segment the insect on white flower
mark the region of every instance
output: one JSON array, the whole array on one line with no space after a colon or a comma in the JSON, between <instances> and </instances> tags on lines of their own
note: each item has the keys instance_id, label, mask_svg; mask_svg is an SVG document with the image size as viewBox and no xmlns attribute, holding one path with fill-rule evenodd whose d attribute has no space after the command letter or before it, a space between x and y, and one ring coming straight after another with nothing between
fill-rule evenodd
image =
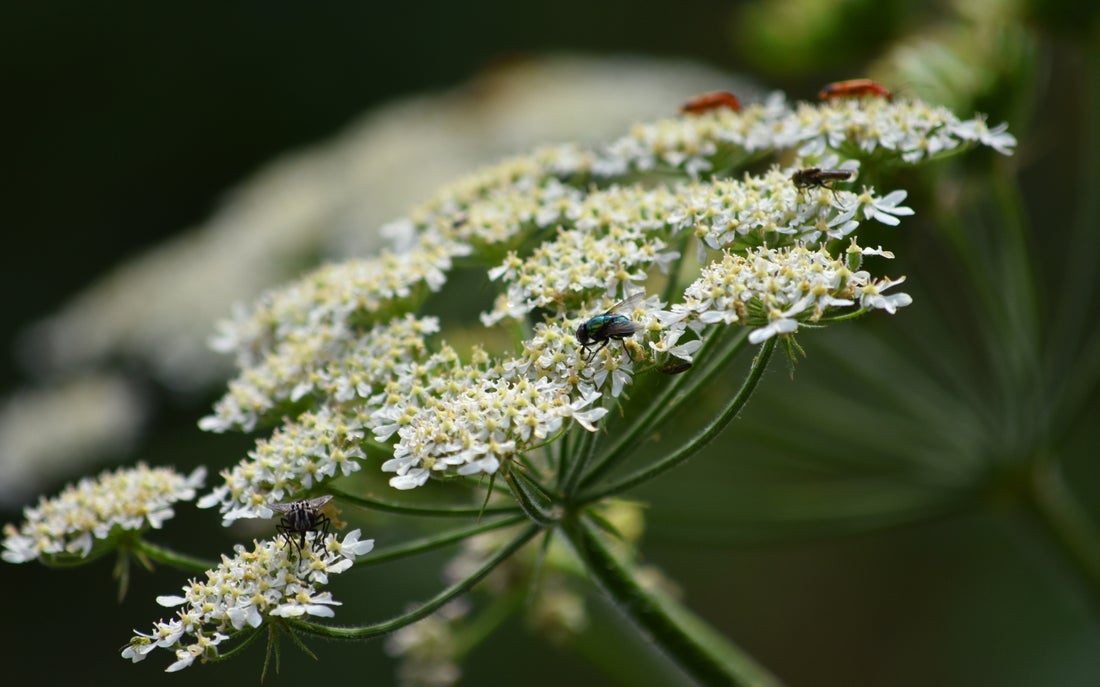
<instances>
[{"instance_id":1,"label":"insect on white flower","mask_svg":"<svg viewBox=\"0 0 1100 687\"><path fill-rule=\"evenodd\" d=\"M310 548L317 548L322 545L332 523L331 519L322 512L321 508L332 499L333 495L323 495L309 499L282 503L268 504L268 508L283 515L275 530L285 538L288 544L296 548L301 556L306 546L306 535L310 532L317 533Z\"/></svg>"}]
</instances>

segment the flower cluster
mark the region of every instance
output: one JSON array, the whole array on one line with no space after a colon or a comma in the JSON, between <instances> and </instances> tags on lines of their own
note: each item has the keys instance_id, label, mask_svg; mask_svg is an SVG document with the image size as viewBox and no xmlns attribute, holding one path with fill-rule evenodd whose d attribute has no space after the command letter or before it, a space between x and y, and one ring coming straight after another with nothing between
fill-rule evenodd
<instances>
[{"instance_id":1,"label":"flower cluster","mask_svg":"<svg viewBox=\"0 0 1100 687\"><path fill-rule=\"evenodd\" d=\"M264 298L254 312L223 328L221 346L236 353L242 372L203 427L209 430L253 429L260 418L310 408L257 447L201 505L219 504L227 521L264 513L264 505L359 468L365 443L393 453L381 463L395 488L422 486L431 476L490 474L564 430L569 420L592 432L606 414L606 397L617 398L649 360L671 355L689 362L700 348L708 326L718 323L752 327L752 343L831 320L842 307L893 311L909 303L909 295L888 291L899 283L860 269L862 250L852 238L863 220L894 226L911 213L902 191L799 186L791 175L809 166L856 171L867 161L909 163L979 143L1006 153L1012 138L976 119L964 123L947 111L913 101L873 99L790 105L777 95L737 112L720 110L637 126L629 135L603 146L559 145L512 158L458 180L385 229L392 249L379 258L332 265ZM430 344L425 338L441 329L437 318L413 316L425 290L439 290L455 256L480 260L498 294L482 325L511 327L518 336L515 353L497 353L492 344L461 354L446 343ZM634 324L622 343L599 339L597 356L583 351L575 331L631 291L646 289L655 280L677 284L691 263L691 247L703 271L681 294L666 289L668 303L653 295L623 315ZM792 164L734 178L721 172L781 151L796 155ZM827 246L852 239L848 254L836 258Z\"/></svg>"},{"instance_id":2,"label":"flower cluster","mask_svg":"<svg viewBox=\"0 0 1100 687\"><path fill-rule=\"evenodd\" d=\"M408 489L423 485L433 472L458 475L493 474L506 462L561 431L564 420L571 418L590 431L595 431L594 423L604 416L608 410L601 407L589 407L602 395L590 388L581 388L578 399L572 398L566 385L543 378L532 380L522 377L503 377L474 380L464 377L464 382L443 381L446 390L425 399L426 405L418 410L408 423L399 429L393 457L381 465L384 471L397 473L389 484L398 489Z\"/></svg>"},{"instance_id":3,"label":"flower cluster","mask_svg":"<svg viewBox=\"0 0 1100 687\"><path fill-rule=\"evenodd\" d=\"M637 364L646 358L645 340L652 345L669 320L669 314L663 309L664 303L656 296L644 297L641 291L617 303L606 297L592 301L579 316L562 315L535 326L533 334L525 341L522 356L505 364L531 376L547 376L580 390L582 386L589 386L602 392L609 392L612 398L618 398L626 385L631 383ZM591 348L582 347L575 333L582 324L587 326L593 316L610 314L628 319L634 328L634 334L623 338L621 345L608 340Z\"/></svg>"},{"instance_id":4,"label":"flower cluster","mask_svg":"<svg viewBox=\"0 0 1100 687\"><path fill-rule=\"evenodd\" d=\"M41 498L37 506L24 508L24 523L18 528L10 524L5 526L2 559L12 563L21 563L41 558L47 561L57 558L74 557L85 558L91 553L96 540L106 540L118 531L141 531L149 527L159 529L165 521L174 516L173 503L194 498L205 477L205 468L198 468L186 477L170 468L150 468L142 463L134 467L103 473L96 479L85 478L52 499Z\"/></svg>"},{"instance_id":5,"label":"flower cluster","mask_svg":"<svg viewBox=\"0 0 1100 687\"><path fill-rule=\"evenodd\" d=\"M502 264L488 272L489 279L507 284L508 288L498 298L492 311L482 315L482 322L489 326L507 317L521 317L536 308L543 308L563 301L576 303L578 294L591 293L614 293L628 285L637 285L645 281L649 267L655 265L665 270L680 254L668 248L659 234L669 234L668 218L679 206L677 197L667 188L647 189L641 186L630 186L593 194L566 212L572 220L570 229L561 228L554 238L544 240L529 257L521 260L515 252L510 253Z\"/></svg>"},{"instance_id":6,"label":"flower cluster","mask_svg":"<svg viewBox=\"0 0 1100 687\"><path fill-rule=\"evenodd\" d=\"M330 409L323 407L315 412L307 411L294 420L279 427L269 439L261 439L245 459L232 468L221 472L224 482L198 500L199 508L219 506L225 526L240 518L272 517L268 504L285 500L310 488L324 479L348 475L360 469L360 463L366 456L359 443L365 435L364 423L354 417L336 416Z\"/></svg>"},{"instance_id":7,"label":"flower cluster","mask_svg":"<svg viewBox=\"0 0 1100 687\"><path fill-rule=\"evenodd\" d=\"M664 428L674 406L696 402L714 374L748 345L764 344L742 389L759 382L779 337L794 356L793 334L877 310L892 314L913 300L895 288L905 281L865 270L864 257L894 257L887 251L859 246L856 233L867 220L894 227L910 214L905 191L874 188L884 167L914 164L980 145L1008 155L1016 143L1003 126L989 128L981 117L964 122L946 110L914 101L873 97L792 104L778 94L740 109L720 108L641 124L609 144L561 144L511 158L458 180L373 235L384 245L375 256L333 263L262 295L255 307L222 325L213 347L233 355L241 372L199 427L209 431L272 429L197 504L219 510L223 524L284 512L280 539L241 545L183 588L183 594L157 597L174 615L133 636L121 656L136 663L160 648L175 655L168 672L227 656L225 642L286 630L349 638L375 635L426 615L480 581L513 604L539 565L555 573L597 572L619 598L638 595L638 575L592 535L612 529L627 543L637 538L607 510L614 495L671 468L700 450L738 412L749 393L739 393L696 437L644 466L629 465L634 449ZM333 497L285 504L363 469L369 456L399 491L421 487L434 478L463 478L488 490L481 507L504 519L396 546L385 558L410 555L465 537L466 548L448 567L452 589L402 618L359 628L332 628L305 622L305 616L331 618L340 602L324 587L374 546L355 529L342 538L313 510ZM194 564L139 539L137 533L171 518L173 501L193 498L205 475L201 468L187 477L141 467L89 480L27 511L24 527L6 526L3 558L9 562L86 560L108 549L98 539L148 558ZM457 678L466 608L453 604L443 616L397 634L390 648L412 659L407 679L445 683ZM544 637L572 638L586 626L587 612L568 575L552 575L540 584L528 615ZM474 508L379 504L382 509L468 515ZM436 306L480 313L480 327L451 326L458 312L425 313ZM496 498L516 501L497 509L488 477L499 474L508 482ZM527 545L539 532L548 535L542 551ZM600 431L614 405L624 419L610 422ZM744 336L722 336L731 327L743 328Z\"/></svg>"},{"instance_id":8,"label":"flower cluster","mask_svg":"<svg viewBox=\"0 0 1100 687\"><path fill-rule=\"evenodd\" d=\"M360 540L360 530L356 529L345 535L342 541L330 534L322 544L315 541L316 533L309 533L301 559L294 555L295 548L285 541L255 541L251 552L242 545L236 545L234 557L223 556L218 567L206 572L205 580L192 579L183 589L183 596L159 596L157 602L168 608L181 607L172 620L156 622L149 634L137 633L122 651L122 657L137 663L158 647L173 651L177 660L167 668L167 672L174 672L190 666L196 658L216 658L218 645L240 631L259 627L271 617L292 618L304 616L333 617L332 606L340 605L328 591L321 591L320 587L328 583L328 576L346 571L357 557L370 553L374 540Z\"/></svg>"},{"instance_id":9,"label":"flower cluster","mask_svg":"<svg viewBox=\"0 0 1100 687\"><path fill-rule=\"evenodd\" d=\"M631 134L605 146L589 169L598 176L607 177L672 168L693 177L753 158L758 153L774 150L795 150L802 159L811 159L833 151L849 157L871 156L911 164L957 151L973 143L989 147L1008 155L1017 143L1004 124L989 129L982 117L962 121L948 109L902 98L835 99L824 103L800 103L792 108L778 92L762 103L748 105L740 112L720 108L702 116L692 115L636 126Z\"/></svg>"},{"instance_id":10,"label":"flower cluster","mask_svg":"<svg viewBox=\"0 0 1100 687\"><path fill-rule=\"evenodd\" d=\"M823 246L813 250L801 244L785 248L755 248L743 255L726 252L722 259L704 268L700 277L686 289L684 302L673 305L666 320L670 325L655 348L671 351L685 330L699 331L707 325L738 323L756 328L748 335L750 343L759 343L776 335L797 332L800 323L817 323L834 310L856 304L865 309L880 309L892 312L911 303L911 298L903 292L886 296L881 293L904 280L874 279L866 270L852 270L851 262L858 263L861 255L893 256L881 250L860 248L853 239L847 256L835 259ZM685 353L673 353L689 361L692 357Z\"/></svg>"},{"instance_id":11,"label":"flower cluster","mask_svg":"<svg viewBox=\"0 0 1100 687\"><path fill-rule=\"evenodd\" d=\"M358 397L368 397L384 384L401 364L420 358L425 352L424 337L439 331L438 319L433 317L417 318L410 315L393 319L358 334L345 311L336 324L321 316L310 318L305 312L306 322L280 333L279 340L268 345L270 349L239 378L230 382L229 391L215 406L215 413L202 419L200 427L209 431L226 431L235 427L247 430L254 428L259 419L282 402L297 402L309 394L343 403ZM346 309L354 308L354 301Z\"/></svg>"}]
</instances>

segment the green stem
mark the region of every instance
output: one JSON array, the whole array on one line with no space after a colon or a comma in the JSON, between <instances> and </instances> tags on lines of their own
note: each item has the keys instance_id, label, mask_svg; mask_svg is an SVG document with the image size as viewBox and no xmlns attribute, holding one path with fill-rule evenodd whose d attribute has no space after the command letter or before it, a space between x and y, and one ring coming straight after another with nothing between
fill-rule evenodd
<instances>
[{"instance_id":1,"label":"green stem","mask_svg":"<svg viewBox=\"0 0 1100 687\"><path fill-rule=\"evenodd\" d=\"M597 433L588 431L578 425L577 431L580 432L575 445L575 449L571 453L571 459L562 474L562 478L559 485L561 492L566 494L571 493L575 490L579 480L592 457L592 449L597 439Z\"/></svg>"},{"instance_id":2,"label":"green stem","mask_svg":"<svg viewBox=\"0 0 1100 687\"><path fill-rule=\"evenodd\" d=\"M538 525L530 525L508 544L500 549L475 572L463 580L447 588L422 605L409 612L385 621L369 625L356 627L332 627L299 620L288 622L293 628L319 636L348 640L367 639L385 635L428 616L474 586L498 565L510 557L531 539L542 530Z\"/></svg>"},{"instance_id":3,"label":"green stem","mask_svg":"<svg viewBox=\"0 0 1100 687\"><path fill-rule=\"evenodd\" d=\"M247 633L247 635L241 643L226 651L219 651L217 655L212 657L204 657L206 660L219 661L230 659L243 651L260 636L264 633L260 627L255 629L249 629L230 635L231 639L236 639L241 633Z\"/></svg>"},{"instance_id":4,"label":"green stem","mask_svg":"<svg viewBox=\"0 0 1100 687\"><path fill-rule=\"evenodd\" d=\"M727 342L725 346L705 368L692 376L693 380L691 386L680 393L680 398L674 403L674 394L666 394L656 403L658 411L652 421L653 425L651 431L658 429L675 413L681 411L685 403L711 387L711 380L726 368L731 359L743 350L747 341L749 330L746 326L736 330L734 336ZM730 330L719 330L719 335L715 340L720 342L723 335Z\"/></svg>"},{"instance_id":5,"label":"green stem","mask_svg":"<svg viewBox=\"0 0 1100 687\"><path fill-rule=\"evenodd\" d=\"M532 488L527 480L517 477L512 470L502 470L501 472L519 506L531 521L545 527L551 526L557 522L559 517L552 509L548 509L541 503L542 497Z\"/></svg>"},{"instance_id":6,"label":"green stem","mask_svg":"<svg viewBox=\"0 0 1100 687\"><path fill-rule=\"evenodd\" d=\"M458 541L487 532L515 525L520 523L527 519L522 513L494 521L457 529L433 535L410 541L398 546L388 547L379 551L372 551L369 556L356 560L356 568L377 564L415 555L443 547Z\"/></svg>"},{"instance_id":7,"label":"green stem","mask_svg":"<svg viewBox=\"0 0 1100 687\"><path fill-rule=\"evenodd\" d=\"M582 517L571 517L562 522L562 530L597 582L628 618L649 635L653 642L700 684L765 687L780 685L779 681L742 650L729 642L698 617L669 597L639 584L631 568L618 559L600 535L595 526Z\"/></svg>"},{"instance_id":8,"label":"green stem","mask_svg":"<svg viewBox=\"0 0 1100 687\"><path fill-rule=\"evenodd\" d=\"M541 501L552 502L558 497L541 483L541 474L522 469L521 466L514 466L508 471L515 474L516 478L526 485L530 493L539 497Z\"/></svg>"},{"instance_id":9,"label":"green stem","mask_svg":"<svg viewBox=\"0 0 1100 687\"><path fill-rule=\"evenodd\" d=\"M692 398L708 387L710 381L742 347L747 337L747 329L742 327L726 348L704 372L692 374L688 373L681 374L663 389L660 395L651 402L629 428L618 436L615 442L590 469L580 482L581 488L595 483L627 455L629 450L644 438L660 428L667 419L682 406L684 400ZM718 344L727 328L715 328L695 356L699 360L707 359L707 353Z\"/></svg>"},{"instance_id":10,"label":"green stem","mask_svg":"<svg viewBox=\"0 0 1100 687\"><path fill-rule=\"evenodd\" d=\"M775 346L776 338L771 338L764 343L754 360L747 377L738 391L719 414L689 442L667 456L615 482L588 493L582 494L579 499L579 503L589 503L626 490L651 479L688 459L712 441L744 407L762 377Z\"/></svg>"},{"instance_id":11,"label":"green stem","mask_svg":"<svg viewBox=\"0 0 1100 687\"><path fill-rule=\"evenodd\" d=\"M520 509L516 506L478 507L459 506L434 508L397 504L366 496L358 496L336 488L328 488L327 491L338 498L353 505L370 510L408 515L431 517L478 517L484 515L506 515L518 513Z\"/></svg>"},{"instance_id":12,"label":"green stem","mask_svg":"<svg viewBox=\"0 0 1100 687\"><path fill-rule=\"evenodd\" d=\"M1100 608L1100 534L1089 515L1076 499L1065 483L1058 461L1051 457L1046 457L1037 461L1032 471L1028 498L1032 511L1055 543L1087 584L1094 603Z\"/></svg>"},{"instance_id":13,"label":"green stem","mask_svg":"<svg viewBox=\"0 0 1100 687\"><path fill-rule=\"evenodd\" d=\"M133 543L133 549L152 560L184 570L202 572L216 568L218 564L216 561L211 561L179 553L152 543L144 539L138 538Z\"/></svg>"}]
</instances>

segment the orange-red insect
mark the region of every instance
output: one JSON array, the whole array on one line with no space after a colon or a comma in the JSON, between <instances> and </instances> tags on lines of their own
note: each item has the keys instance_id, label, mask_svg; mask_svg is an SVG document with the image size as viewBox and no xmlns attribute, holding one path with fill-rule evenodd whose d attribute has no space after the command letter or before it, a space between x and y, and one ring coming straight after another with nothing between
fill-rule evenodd
<instances>
[{"instance_id":1,"label":"orange-red insect","mask_svg":"<svg viewBox=\"0 0 1100 687\"><path fill-rule=\"evenodd\" d=\"M739 99L732 93L725 91L712 91L695 96L682 105L680 109L681 113L701 114L722 108L727 108L737 113L742 109Z\"/></svg>"},{"instance_id":2,"label":"orange-red insect","mask_svg":"<svg viewBox=\"0 0 1100 687\"><path fill-rule=\"evenodd\" d=\"M868 96L885 98L888 102L892 101L893 95L890 91L881 85L869 79L854 79L827 84L818 94L820 100L829 100L839 98L850 98Z\"/></svg>"}]
</instances>

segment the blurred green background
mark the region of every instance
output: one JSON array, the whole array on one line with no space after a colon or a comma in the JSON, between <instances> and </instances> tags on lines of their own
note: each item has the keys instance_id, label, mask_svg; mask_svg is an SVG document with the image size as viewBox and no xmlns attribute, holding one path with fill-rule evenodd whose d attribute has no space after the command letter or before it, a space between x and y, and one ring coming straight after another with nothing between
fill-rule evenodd
<instances>
[{"instance_id":1,"label":"blurred green background","mask_svg":"<svg viewBox=\"0 0 1100 687\"><path fill-rule=\"evenodd\" d=\"M930 206L950 207L932 181L911 190L917 220L880 240L898 252L917 305L898 315L801 338L809 354L792 382L778 364L746 413L712 450L638 494L650 504L644 555L683 587L686 603L791 685L1095 685L1100 674L1100 626L1096 595L1012 491L1018 465L978 439L967 443L928 418L954 401L972 410L997 383L981 330L958 305L950 236L920 233ZM966 26L947 6L914 10L904 3L827 2L819 14L702 1L582 3L387 3L6 3L0 11L0 62L5 90L4 238L0 284L7 295L2 340L13 345L21 328L52 311L105 271L208 217L227 190L283 152L331 136L367 109L403 95L456 86L498 63L561 51L691 58L806 98L825 82L859 76L897 40L927 26ZM1095 221L1096 203L1085 200L1095 123L1080 116L1098 78L1096 14L1075 4L1037 3L1023 12L1034 31L1022 42L1005 33L1003 61L986 64L987 82L973 85L958 114L984 109L993 123L1007 120L1023 144L1012 164L1019 168L1035 271L1046 295L1076 280L1072 270L1096 270L1086 257L1073 263L1059 238L1076 222ZM5 671L9 684L56 683L128 684L256 681L263 659L259 642L239 660L162 677L165 655L132 667L117 656L128 637L164 614L153 598L177 590L185 576L173 571L136 572L125 602L115 603L110 560L83 569L57 572L37 565L0 565L0 580L8 591ZM195 426L219 391L175 395L145 379L153 423L134 452L117 458L181 466L230 464L251 446L245 437L203 435ZM606 678L584 660L527 634L516 620L471 656L462 685L605 684ZM350 623L394 612L394 601L427 596L438 587L437 567L421 560L372 569L333 585ZM344 679L391 684L392 668L380 641L366 644L313 643L319 664L287 647L279 682ZM1088 387L1061 439L1067 481L1096 521L1098 443L1088 425L1100 412L1095 387ZM238 537L212 538L206 515L184 507L164 533L164 542L213 557ZM947 465L874 455L875 438L892 435L942 454ZM7 391L32 381L13 354L0 359L0 382ZM1094 287L1086 278L1080 321L1098 320ZM798 461L824 445L837 447L832 464ZM630 638L613 612L604 611L597 627ZM1058 412L1037 387L1028 413ZM1093 341L1086 336L1060 360L1067 365ZM1027 452L1031 435L1022 439L1002 433L1005 444ZM85 473L83 468L57 481L47 494ZM897 398L878 391L910 382ZM1053 299L1039 302L1043 313L1058 309ZM961 167L991 165L992 154ZM16 522L19 510L10 507L1 518ZM653 685L673 679L654 671Z\"/></svg>"}]
</instances>

